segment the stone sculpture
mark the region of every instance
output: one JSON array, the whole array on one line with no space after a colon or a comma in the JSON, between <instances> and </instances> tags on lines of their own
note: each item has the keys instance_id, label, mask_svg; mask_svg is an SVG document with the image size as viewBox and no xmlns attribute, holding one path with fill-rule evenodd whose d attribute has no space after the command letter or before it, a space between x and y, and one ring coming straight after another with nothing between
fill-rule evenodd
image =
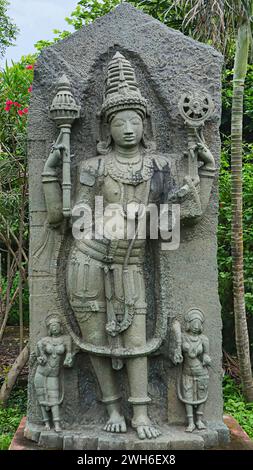
<instances>
[{"instance_id":1,"label":"stone sculpture","mask_svg":"<svg viewBox=\"0 0 253 470\"><path fill-rule=\"evenodd\" d=\"M185 405L188 424L186 431L191 433L196 427L200 430L207 429L202 419L203 417L204 404L208 396L208 388L209 376L207 367L211 365L211 359L209 355L209 340L203 333L204 314L198 309L192 309L184 315L185 327L185 331L179 335L178 341L174 353L174 364L183 363L182 367L182 371L178 378L177 391L178 397ZM194 411L196 415L196 421L194 424Z\"/></svg>"},{"instance_id":2,"label":"stone sculpture","mask_svg":"<svg viewBox=\"0 0 253 470\"><path fill-rule=\"evenodd\" d=\"M102 392L102 401L106 406L109 417L104 429L110 432L126 432L126 423L119 406L120 394L114 370L123 367L122 359L126 358L130 394L129 401L133 407L132 427L136 429L140 439L156 437L161 433L151 422L148 416L147 404L151 401L148 395L148 378L146 326L147 306L146 302L143 269L145 239L138 238L137 228L129 241L126 232L123 240L108 238L97 239L94 226L92 239L85 238L86 233L82 233L82 240L74 240L67 265L66 280L69 301L82 334L83 345L78 341L80 348L85 350L85 342L100 347L108 347L107 357L91 354L90 358ZM184 199L191 207L190 211L184 210L184 217L188 219L202 214L208 201L215 167L213 156L205 144L194 139L194 135L189 143L192 161L197 179L193 179L192 175L186 175L184 187L176 189L170 173L169 162L164 156L150 153L144 144L144 129L147 112L147 101L141 94L137 84L134 71L129 61L118 51L109 63L107 75L104 100L101 111L101 121L109 126L109 134L106 142L98 144L99 156L81 163L80 178L81 185L90 187L91 199L95 200L95 196L102 196L105 204L119 204L121 216L126 219L129 214L128 205L133 204L137 214L141 206L146 209L149 203L165 203L171 200L184 204ZM63 176L62 197L56 170L61 165L62 154L69 155L69 146L65 142L62 129L46 163L42 174L49 222L55 226L70 215L70 207L64 206L65 194L65 161L63 157ZM72 107L77 108L72 98L69 103L60 101L59 96L63 89L70 95L67 82L62 79L51 109L55 113L61 127L73 119ZM205 179L207 172L210 179L205 183L205 205L201 199L200 180ZM85 193L81 187L74 204L85 203ZM143 348L144 354L133 351L136 347ZM199 173L197 169L198 160L203 162ZM124 348L121 355L116 349L120 347ZM71 187L69 182L68 191L68 201Z\"/></svg>"},{"instance_id":3,"label":"stone sculpture","mask_svg":"<svg viewBox=\"0 0 253 470\"><path fill-rule=\"evenodd\" d=\"M48 329L49 336L44 337L38 341L36 350L37 364L34 380L34 384L38 401L40 405L43 422L46 430L50 430L50 410L54 426L56 432L62 431L61 424L60 407L63 401L64 396L64 392L62 376L62 365L69 368L73 366L71 339L68 335L63 335L61 318L56 314L50 314L46 320L46 325Z\"/></svg>"},{"instance_id":4,"label":"stone sculpture","mask_svg":"<svg viewBox=\"0 0 253 470\"><path fill-rule=\"evenodd\" d=\"M30 346L33 357L38 342L47 336L45 318L53 312L58 314L71 341L73 351L77 347L74 366L61 371L65 399L59 406L62 431L46 430L41 418L41 407L34 380L39 365L30 360L29 401L25 436L48 448L81 449L207 448L227 441L228 432L222 421L221 319L217 285L216 236L218 202L217 183L220 147L219 139L221 55L211 47L197 42L171 29L124 2L112 12L60 42L44 50L36 65L29 117L30 237L30 307L31 311ZM205 429L185 434L185 405L177 395L177 383L183 399L185 395L183 372L172 363L183 358L182 371L194 360L188 357L181 338L191 335L190 331L181 333L182 315L195 307L205 314L205 328L208 333L212 366L209 370L208 399L205 404ZM161 221L162 208L167 216L169 228L163 229ZM173 243L174 228L180 226L180 239ZM160 216L152 223L153 212Z\"/></svg>"}]
</instances>

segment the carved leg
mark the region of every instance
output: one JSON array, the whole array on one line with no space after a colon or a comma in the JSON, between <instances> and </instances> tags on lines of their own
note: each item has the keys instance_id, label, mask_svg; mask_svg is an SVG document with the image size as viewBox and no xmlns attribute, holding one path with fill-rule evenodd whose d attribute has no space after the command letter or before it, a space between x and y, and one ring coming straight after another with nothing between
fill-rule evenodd
<instances>
[{"instance_id":1,"label":"carved leg","mask_svg":"<svg viewBox=\"0 0 253 470\"><path fill-rule=\"evenodd\" d=\"M197 406L196 417L196 426L199 430L203 430L206 429L206 425L202 422L203 414L204 404Z\"/></svg>"},{"instance_id":2,"label":"carved leg","mask_svg":"<svg viewBox=\"0 0 253 470\"><path fill-rule=\"evenodd\" d=\"M102 394L102 401L106 406L109 418L104 428L105 431L118 433L122 432L126 432L126 425L124 416L121 414L120 405L120 399L121 397L119 391L118 384L116 380L116 373L112 368L111 359L92 356L90 357Z\"/></svg>"},{"instance_id":3,"label":"carved leg","mask_svg":"<svg viewBox=\"0 0 253 470\"><path fill-rule=\"evenodd\" d=\"M112 367L111 359L107 358L90 355L90 359L100 387L102 396L102 401L106 406L109 417L109 419L103 429L109 432L126 432L126 425L124 416L121 413L119 400L121 398L115 372ZM100 312L94 313L84 322L80 326L84 340L88 341L95 345L108 345L108 340L105 329L106 321L105 312Z\"/></svg>"},{"instance_id":4,"label":"carved leg","mask_svg":"<svg viewBox=\"0 0 253 470\"><path fill-rule=\"evenodd\" d=\"M84 340L94 345L101 346L108 345L108 337L106 331L106 325L107 321L106 314L106 303L104 285L104 272L101 263L77 250L73 260L70 259L68 270L67 285L70 303L74 312ZM101 390L102 400L105 404L109 415L109 419L105 426L105 430L111 432L126 432L126 427L125 420L120 411L120 404L119 406L120 395L115 372L112 368L112 363L110 358L98 357L94 355L90 355L90 359ZM85 291L87 298L83 297L81 301L84 308L80 305L80 301L76 304L75 295L80 296ZM89 311L87 307L92 298L93 310ZM79 266L77 274L75 258L78 255Z\"/></svg>"},{"instance_id":5,"label":"carved leg","mask_svg":"<svg viewBox=\"0 0 253 470\"><path fill-rule=\"evenodd\" d=\"M50 419L48 411L47 411L45 406L42 405L41 407L42 417L45 429L46 430L50 430Z\"/></svg>"},{"instance_id":6,"label":"carved leg","mask_svg":"<svg viewBox=\"0 0 253 470\"><path fill-rule=\"evenodd\" d=\"M34 383L36 391L36 395L39 403L45 403L46 399L45 391L46 392L45 376L43 375L37 370L35 374L34 381ZM43 423L46 430L50 430L50 415L45 405L40 405L42 416Z\"/></svg>"},{"instance_id":7,"label":"carved leg","mask_svg":"<svg viewBox=\"0 0 253 470\"><path fill-rule=\"evenodd\" d=\"M128 359L126 364L127 368L129 382L130 392L129 402L133 405L133 416L131 424L134 429L136 429L138 436L141 439L149 438L149 439L158 437L161 433L152 423L148 415L148 409L147 404L151 401L148 395L148 382L147 357L140 357L138 358ZM146 316L144 315L136 314L132 323L128 330L124 334L124 340L125 346L130 347L128 348L142 346L146 344Z\"/></svg>"},{"instance_id":8,"label":"carved leg","mask_svg":"<svg viewBox=\"0 0 253 470\"><path fill-rule=\"evenodd\" d=\"M54 425L55 429L56 432L60 432L62 429L60 425L60 412L59 405L53 405L51 408L51 409L53 420Z\"/></svg>"},{"instance_id":9,"label":"carved leg","mask_svg":"<svg viewBox=\"0 0 253 470\"><path fill-rule=\"evenodd\" d=\"M186 429L186 432L194 432L192 431L196 428L195 427L193 416L193 406L188 404L185 405L187 418L188 422L188 425Z\"/></svg>"}]
</instances>

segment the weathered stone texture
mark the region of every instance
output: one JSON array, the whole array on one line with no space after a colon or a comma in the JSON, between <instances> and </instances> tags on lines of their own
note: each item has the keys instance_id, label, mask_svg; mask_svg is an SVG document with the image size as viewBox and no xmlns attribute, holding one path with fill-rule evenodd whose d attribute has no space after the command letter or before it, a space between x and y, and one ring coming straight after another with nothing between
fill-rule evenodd
<instances>
[{"instance_id":1,"label":"weathered stone texture","mask_svg":"<svg viewBox=\"0 0 253 470\"><path fill-rule=\"evenodd\" d=\"M172 166L177 184L181 184L187 167L184 153L187 149L186 131L178 110L178 102L182 92L203 90L211 95L215 104L215 113L205 128L205 139L219 166L220 143L219 130L221 104L220 97L221 89L220 78L222 63L222 56L212 48L188 38L124 3L109 14L43 51L36 65L32 99L29 115L29 162L30 182L31 260L30 276L31 310L31 349L45 333L44 320L50 310L59 308L59 287L56 273L58 265L64 264L64 252L55 250L50 273L45 266L38 266L34 260L34 254L41 240L46 214L45 202L42 189L41 172L51 146L57 135L56 125L48 118L48 109L55 93L55 84L64 72L70 81L74 97L81 106L81 117L73 126L71 138L73 176L75 167L81 160L95 156L99 129L99 121L97 114L101 107L104 80L108 61L116 51L121 52L133 64L141 92L148 100L151 112L147 130L148 137L156 142L158 153L172 154ZM222 423L221 319L217 284L216 239L218 198L216 178L208 208L202 220L194 226L182 228L180 249L173 251L161 252L156 241L154 247L158 263L157 271L160 308L165 310L170 318L176 317L180 319L192 307L200 308L205 314L205 333L209 336L211 361L209 396L205 411L206 422ZM178 371L168 359L169 345L167 340L161 350L162 356L157 354L150 361L150 394L153 400L151 413L156 422L183 424L185 420L185 411L176 396L176 378ZM97 423L98 429L102 426L104 411L102 406L96 404L95 415L91 408L95 406L97 384L92 374L88 356L79 353L74 370L66 379L65 409L70 404L72 409L67 413L76 419L75 426L88 422ZM193 434L173 444L173 436L168 448L203 448L205 442L216 442L214 434L208 437ZM45 432L40 435L40 445L54 447L60 445L66 448L82 448L85 438L81 437L71 444L71 436L50 440ZM30 379L29 423L37 423L41 419ZM151 288L148 295L150 323L154 320L154 294ZM154 279L148 255L146 263L147 284L153 286ZM109 448L110 435L105 442L99 441L98 448ZM137 448L151 448L151 443L144 442ZM122 384L125 380L125 372L120 372ZM63 299L65 295L64 284L60 287ZM70 430L74 424L67 419L67 426ZM91 438L88 448L96 445ZM35 368L31 364L31 378Z\"/></svg>"}]
</instances>

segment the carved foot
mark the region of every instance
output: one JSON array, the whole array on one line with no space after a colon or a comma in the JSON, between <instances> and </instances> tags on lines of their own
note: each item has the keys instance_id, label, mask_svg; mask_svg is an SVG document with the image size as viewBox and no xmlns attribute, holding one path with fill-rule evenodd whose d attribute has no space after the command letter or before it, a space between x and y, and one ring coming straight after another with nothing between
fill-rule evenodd
<instances>
[{"instance_id":1,"label":"carved foot","mask_svg":"<svg viewBox=\"0 0 253 470\"><path fill-rule=\"evenodd\" d=\"M194 423L190 423L185 430L187 432L193 432L195 428L195 424Z\"/></svg>"},{"instance_id":2,"label":"carved foot","mask_svg":"<svg viewBox=\"0 0 253 470\"><path fill-rule=\"evenodd\" d=\"M61 432L62 430L61 426L60 426L59 422L54 422L54 427L56 432Z\"/></svg>"},{"instance_id":3,"label":"carved foot","mask_svg":"<svg viewBox=\"0 0 253 470\"><path fill-rule=\"evenodd\" d=\"M197 430L202 430L206 429L206 425L204 424L202 420L200 420L200 419L196 421L196 427L199 429Z\"/></svg>"},{"instance_id":4,"label":"carved foot","mask_svg":"<svg viewBox=\"0 0 253 470\"><path fill-rule=\"evenodd\" d=\"M160 436L161 434L160 430L155 427L151 422L148 417L142 417L142 419L138 421L133 421L132 419L132 427L137 430L136 431L138 436L138 438L142 440L147 438L150 439L156 438Z\"/></svg>"},{"instance_id":5,"label":"carved foot","mask_svg":"<svg viewBox=\"0 0 253 470\"><path fill-rule=\"evenodd\" d=\"M114 411L111 415L109 419L103 429L108 432L117 433L125 433L127 430L126 424L124 416L123 416L116 411Z\"/></svg>"}]
</instances>

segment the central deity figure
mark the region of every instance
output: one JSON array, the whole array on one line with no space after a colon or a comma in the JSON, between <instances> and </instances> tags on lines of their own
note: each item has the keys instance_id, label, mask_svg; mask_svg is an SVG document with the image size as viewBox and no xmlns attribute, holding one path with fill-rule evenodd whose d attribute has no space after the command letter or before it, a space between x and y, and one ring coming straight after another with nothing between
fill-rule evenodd
<instances>
[{"instance_id":1,"label":"central deity figure","mask_svg":"<svg viewBox=\"0 0 253 470\"><path fill-rule=\"evenodd\" d=\"M128 204L133 204L137 208L151 203L158 204L172 200L191 207L189 217L202 215L209 197L214 169L213 158L208 148L198 142L193 150L202 161L203 177L209 176L204 183L199 171L199 179L194 182L190 176L186 177L184 186L177 189L171 177L168 159L148 150L144 138L144 127L147 114L147 101L140 93L132 66L120 53L116 53L108 66L104 99L101 112L101 121L108 126L109 132L107 140L98 146L99 155L82 162L80 166L80 183L73 202L75 206L87 202L87 188L90 202L94 204L95 196L102 196L105 209L110 203L122 206L122 215L126 217ZM83 341L98 347L105 347L112 350L120 346L128 352L138 348L144 350L147 344L146 329L147 308L143 268L146 239L135 235L130 239L113 237L91 238L73 239L66 270L66 286L68 298L81 332ZM102 400L106 407L109 417L104 429L109 432L120 433L126 432L126 422L120 407L120 393L117 372L125 363L128 378L130 395L128 399L134 409L131 424L140 439L155 438L160 435L160 431L150 420L148 413L148 371L147 354L119 357L98 355L90 353L90 358L101 390ZM56 227L62 220L62 199L60 185L57 176L57 169L60 165L63 146L58 142L53 148L44 167L43 180L49 223ZM201 201L201 192L205 184L205 203Z\"/></svg>"}]
</instances>

